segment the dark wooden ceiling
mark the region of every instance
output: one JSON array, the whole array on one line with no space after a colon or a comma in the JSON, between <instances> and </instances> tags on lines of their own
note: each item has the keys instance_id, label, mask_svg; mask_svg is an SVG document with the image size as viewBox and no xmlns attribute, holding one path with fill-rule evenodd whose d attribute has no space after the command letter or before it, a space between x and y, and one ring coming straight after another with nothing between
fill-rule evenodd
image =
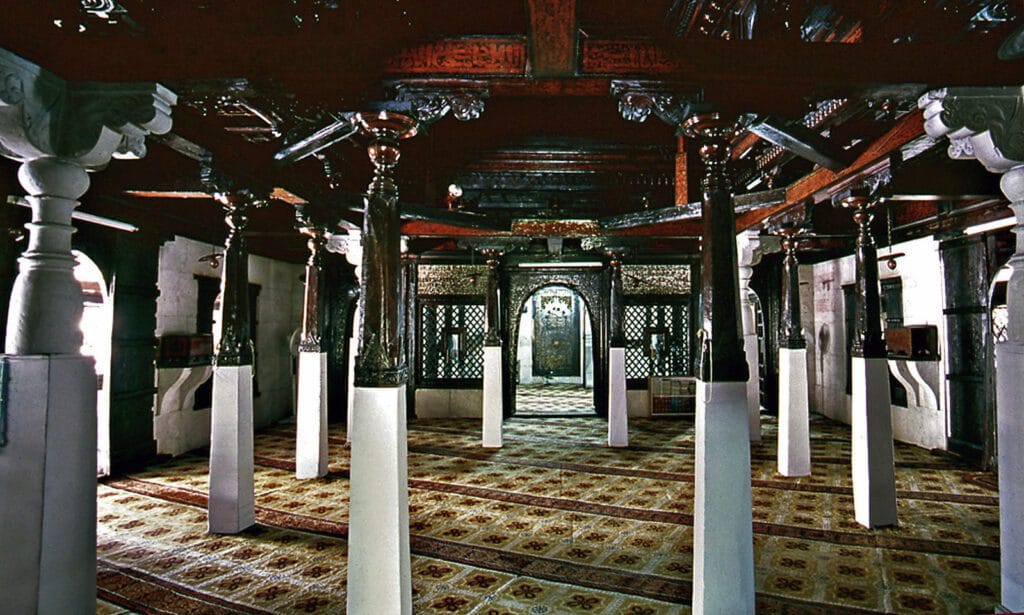
<instances>
[{"instance_id":1,"label":"dark wooden ceiling","mask_svg":"<svg viewBox=\"0 0 1024 615\"><path fill-rule=\"evenodd\" d=\"M405 232L441 237L505 232L509 219L553 211L572 217L605 218L674 207L694 201L696 180L675 181L684 167L693 169L672 128L653 119L639 125L622 119L609 89L613 79L643 80L692 94L728 112L748 113L813 130L838 166L828 170L748 133L734 143L740 193L785 188L784 198L748 208L739 217L739 226L756 225L803 204L831 184L853 176L922 136L915 97L932 86L1020 84L1024 61L999 61L996 50L1021 24L1022 3L985 0L655 0L627 3L616 0L526 0L522 2L427 0L246 0L38 0L6 6L0 32L4 47L72 81L160 81L180 95L171 135L153 140L143 161L116 162L95 177L83 210L213 242L222 240L220 211L198 181L198 162L181 153L193 144L213 153L216 164L242 177L269 181L291 200L308 200L338 220L359 224L358 198L371 177L363 139L355 137L290 166L274 164L274 153L346 113L389 98L395 81L474 79L490 92L481 118L466 123L447 117L404 145L398 176L403 201L420 213ZM997 187L967 164L928 154L907 165L904 201L999 205ZM292 205L282 200L252 216L252 251L291 260L303 259L304 241L293 230ZM608 234L673 237L699 235L698 219L669 213ZM462 185L464 218L445 214L447 185ZM921 177L953 178L932 190Z\"/></svg>"}]
</instances>

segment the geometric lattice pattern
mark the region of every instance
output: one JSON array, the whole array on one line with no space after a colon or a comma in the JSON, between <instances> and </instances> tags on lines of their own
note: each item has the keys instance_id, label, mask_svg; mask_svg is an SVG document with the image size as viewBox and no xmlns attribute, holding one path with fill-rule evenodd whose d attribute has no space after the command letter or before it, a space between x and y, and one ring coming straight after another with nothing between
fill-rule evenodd
<instances>
[{"instance_id":1,"label":"geometric lattice pattern","mask_svg":"<svg viewBox=\"0 0 1024 615\"><path fill-rule=\"evenodd\" d=\"M651 376L685 376L691 374L689 305L685 303L664 304L626 305L624 313L624 329L626 340L626 376L630 379L645 379Z\"/></svg>"},{"instance_id":2,"label":"geometric lattice pattern","mask_svg":"<svg viewBox=\"0 0 1024 615\"><path fill-rule=\"evenodd\" d=\"M423 303L422 308L422 342L420 374L423 381L479 379L483 377L484 306L479 304L461 304Z\"/></svg>"}]
</instances>

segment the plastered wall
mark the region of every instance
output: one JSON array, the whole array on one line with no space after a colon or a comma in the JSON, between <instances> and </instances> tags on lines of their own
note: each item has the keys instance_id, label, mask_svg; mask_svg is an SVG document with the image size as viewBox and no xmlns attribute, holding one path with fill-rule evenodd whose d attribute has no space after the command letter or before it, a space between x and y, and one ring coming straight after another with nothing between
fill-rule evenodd
<instances>
[{"instance_id":1,"label":"plastered wall","mask_svg":"<svg viewBox=\"0 0 1024 615\"><path fill-rule=\"evenodd\" d=\"M257 429L272 424L293 414L292 362L289 341L291 334L300 324L303 266L250 255L249 264L249 282L260 286L257 314L257 373L260 395L254 398L254 424ZM179 237L160 247L156 335L196 333L197 293L196 275L219 278L221 270L198 260L205 255L222 252L222 247ZM209 443L210 409L194 410L194 391L204 380L208 367L192 368L162 368L157 370L154 431L160 453L177 455Z\"/></svg>"},{"instance_id":2,"label":"plastered wall","mask_svg":"<svg viewBox=\"0 0 1024 615\"><path fill-rule=\"evenodd\" d=\"M851 398L846 392L846 340L843 286L855 283L854 257L843 258L800 268L802 320L808 342L808 361L811 410L842 422L850 424ZM892 406L894 438L928 448L947 449L947 404L944 383L944 357L938 361L922 362L890 361L890 370L908 391L908 406ZM904 325L935 325L938 330L940 356L946 344L943 280L938 243L928 237L893 246L892 252L901 253L895 270L889 270L884 260L878 263L880 279L899 277L902 281ZM887 247L879 250L881 257L889 253Z\"/></svg>"}]
</instances>

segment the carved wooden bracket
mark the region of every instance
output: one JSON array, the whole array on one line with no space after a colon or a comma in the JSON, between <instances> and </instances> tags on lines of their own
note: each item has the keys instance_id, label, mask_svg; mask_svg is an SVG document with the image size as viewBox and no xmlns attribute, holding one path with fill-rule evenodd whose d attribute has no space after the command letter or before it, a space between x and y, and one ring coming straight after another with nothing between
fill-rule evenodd
<instances>
[{"instance_id":1,"label":"carved wooden bracket","mask_svg":"<svg viewBox=\"0 0 1024 615\"><path fill-rule=\"evenodd\" d=\"M695 113L706 111L708 106L703 102L703 96L701 92L692 88L682 88L681 91L692 90L687 93L678 93L676 87L660 82L613 80L611 84L611 93L618 101L618 109L625 120L644 123L652 114L668 124L679 129L685 120Z\"/></svg>"},{"instance_id":2,"label":"carved wooden bracket","mask_svg":"<svg viewBox=\"0 0 1024 615\"><path fill-rule=\"evenodd\" d=\"M163 134L171 129L171 109L178 97L162 85L153 83L68 83L52 73L0 48L0 154L22 162L47 157L61 158L89 170L104 168L112 158L141 158L146 152L144 138L148 133Z\"/></svg>"},{"instance_id":3,"label":"carved wooden bracket","mask_svg":"<svg viewBox=\"0 0 1024 615\"><path fill-rule=\"evenodd\" d=\"M429 125L449 114L461 121L468 121L478 119L484 111L484 99L490 95L485 82L472 80L446 79L444 80L407 80L391 82L387 85L394 91L394 101L411 104L411 113L421 125Z\"/></svg>"},{"instance_id":4,"label":"carved wooden bracket","mask_svg":"<svg viewBox=\"0 0 1024 615\"><path fill-rule=\"evenodd\" d=\"M928 92L919 99L918 106L924 110L925 130L930 137L937 138L948 137L950 141L949 154L953 159L976 158L991 172L1001 173L1024 163L1024 87L995 87L991 88L947 88Z\"/></svg>"}]
</instances>

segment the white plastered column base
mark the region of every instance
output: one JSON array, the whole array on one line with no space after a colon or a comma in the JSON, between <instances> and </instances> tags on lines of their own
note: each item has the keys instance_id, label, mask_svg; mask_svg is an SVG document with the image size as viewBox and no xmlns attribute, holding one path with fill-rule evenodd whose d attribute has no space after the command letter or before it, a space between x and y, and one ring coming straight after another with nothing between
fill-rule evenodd
<instances>
[{"instance_id":1,"label":"white plastered column base","mask_svg":"<svg viewBox=\"0 0 1024 615\"><path fill-rule=\"evenodd\" d=\"M404 387L355 387L353 429L351 449L347 601L348 612L354 615L387 613L406 615L412 612L409 540L406 399Z\"/></svg>"},{"instance_id":2,"label":"white plastered column base","mask_svg":"<svg viewBox=\"0 0 1024 615\"><path fill-rule=\"evenodd\" d=\"M872 358L852 357L852 470L855 518L862 526L870 528L896 525L897 521L893 443L888 363L886 358Z\"/></svg>"},{"instance_id":3,"label":"white plastered column base","mask_svg":"<svg viewBox=\"0 0 1024 615\"><path fill-rule=\"evenodd\" d=\"M749 441L754 442L759 442L761 438L759 367L757 334L744 334L744 348L749 374L746 386L747 403L749 426Z\"/></svg>"},{"instance_id":4,"label":"white plastered column base","mask_svg":"<svg viewBox=\"0 0 1024 615\"><path fill-rule=\"evenodd\" d=\"M346 445L350 445L353 426L353 420L355 404L355 372L354 368L358 353L358 340L356 336L352 336L349 340L348 353L347 376L347 393L346 422L345 439Z\"/></svg>"},{"instance_id":5,"label":"white plastered column base","mask_svg":"<svg viewBox=\"0 0 1024 615\"><path fill-rule=\"evenodd\" d=\"M747 411L746 382L727 382L707 383L697 380L694 529L693 613L736 615L754 612L755 597L752 522L752 505L748 415Z\"/></svg>"},{"instance_id":6,"label":"white plastered column base","mask_svg":"<svg viewBox=\"0 0 1024 615\"><path fill-rule=\"evenodd\" d=\"M233 535L255 524L254 496L252 365L218 366L214 367L211 425L209 493L209 532Z\"/></svg>"},{"instance_id":7,"label":"white plastered column base","mask_svg":"<svg viewBox=\"0 0 1024 615\"><path fill-rule=\"evenodd\" d=\"M625 362L625 347L610 347L609 352L609 361L608 384L609 388L608 407L608 447L628 447L629 442L626 385Z\"/></svg>"},{"instance_id":8,"label":"white plastered column base","mask_svg":"<svg viewBox=\"0 0 1024 615\"><path fill-rule=\"evenodd\" d=\"M803 349L779 348L779 406L777 456L779 474L791 477L811 475L809 425L809 409L807 371L807 350Z\"/></svg>"},{"instance_id":9,"label":"white plastered column base","mask_svg":"<svg viewBox=\"0 0 1024 615\"><path fill-rule=\"evenodd\" d=\"M500 448L503 444L503 431L502 384L501 380L502 368L502 357L501 346L484 346L484 371L482 403L482 447L487 448Z\"/></svg>"},{"instance_id":10,"label":"white plastered column base","mask_svg":"<svg viewBox=\"0 0 1024 615\"><path fill-rule=\"evenodd\" d=\"M96 589L96 378L92 359L76 355L26 356L6 355L8 378L6 397L6 446L0 452L0 577L4 580L3 611L13 613L91 613L95 611Z\"/></svg>"},{"instance_id":11,"label":"white plastered column base","mask_svg":"<svg viewBox=\"0 0 1024 615\"><path fill-rule=\"evenodd\" d=\"M296 479L307 479L323 477L328 473L329 452L328 445L327 384L327 353L300 352L298 363L298 387L296 427Z\"/></svg>"},{"instance_id":12,"label":"white plastered column base","mask_svg":"<svg viewBox=\"0 0 1024 615\"><path fill-rule=\"evenodd\" d=\"M1001 606L1008 612L1024 612L1024 437L1024 412L1021 407L1024 394L1024 342L1009 341L996 344L997 416L1001 570Z\"/></svg>"}]
</instances>

